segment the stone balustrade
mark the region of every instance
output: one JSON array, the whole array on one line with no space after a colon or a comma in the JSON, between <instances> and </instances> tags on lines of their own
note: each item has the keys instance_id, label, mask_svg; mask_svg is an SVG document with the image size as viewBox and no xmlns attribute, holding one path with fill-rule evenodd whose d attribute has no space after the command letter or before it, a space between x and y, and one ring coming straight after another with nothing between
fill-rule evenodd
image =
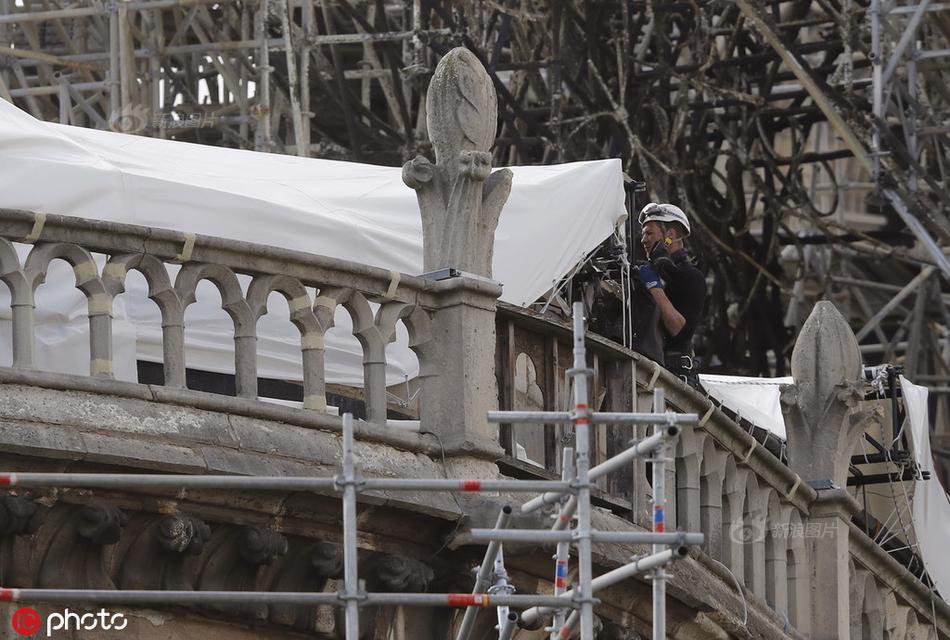
<instances>
[{"instance_id":1,"label":"stone balustrade","mask_svg":"<svg viewBox=\"0 0 950 640\"><path fill-rule=\"evenodd\" d=\"M469 327L457 317L459 308L467 308L469 315L487 314L489 327L499 286L487 279L466 275L438 282L355 263L242 242L124 224L0 209L0 278L9 288L12 301L13 369L34 369L34 292L44 281L52 260L61 259L72 265L76 286L88 299L90 372L94 378L113 378L112 308L115 297L124 292L128 271L139 271L148 283L148 294L162 314L164 385L170 388L185 388L185 310L195 299L198 284L207 279L219 290L223 307L233 322L236 396L255 400L258 394L257 355L257 322L267 311L267 298L276 291L286 299L292 324L299 330L303 383L303 408L322 412L326 407L324 335L333 326L336 309L342 306L352 319L353 333L362 348L366 421L382 426L386 421L386 346L394 339L397 321L408 329L409 344L419 360L421 392L420 415L442 428L447 441L488 446L488 424L481 424L477 433L454 433L450 408L475 403L479 388L457 394L451 405L440 407L440 385L458 382L452 375L438 377L444 362L459 362L459 354L450 349L465 339L443 340L439 349L433 339ZM34 244L22 265L13 242ZM108 260L101 271L92 254L107 254ZM245 294L238 279L240 274L252 277ZM182 265L173 283L168 270L170 264ZM487 335L478 339L490 345L494 336ZM492 407L479 405L479 416ZM460 347L478 349L484 345L464 345ZM464 376L464 366L452 369Z\"/></svg>"}]
</instances>

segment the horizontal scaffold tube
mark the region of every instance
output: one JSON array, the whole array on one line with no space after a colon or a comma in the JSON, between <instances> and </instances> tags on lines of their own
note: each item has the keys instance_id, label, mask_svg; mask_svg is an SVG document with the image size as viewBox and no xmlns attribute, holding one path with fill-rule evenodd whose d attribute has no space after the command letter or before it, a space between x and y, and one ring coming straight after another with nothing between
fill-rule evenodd
<instances>
[{"instance_id":1,"label":"horizontal scaffold tube","mask_svg":"<svg viewBox=\"0 0 950 640\"><path fill-rule=\"evenodd\" d=\"M658 533L646 531L627 532L619 531L591 531L592 542L613 543L676 545L700 545L704 543L704 533L673 532ZM575 531L500 529L473 528L470 532L471 539L477 541L526 542L548 543L571 542L575 539Z\"/></svg>"},{"instance_id":2,"label":"horizontal scaffold tube","mask_svg":"<svg viewBox=\"0 0 950 640\"><path fill-rule=\"evenodd\" d=\"M679 427L671 424L661 431L639 441L623 451L591 469L589 475L591 482L621 467L635 458L648 455L655 451L664 443L678 436L679 432ZM563 493L555 492L548 492L524 503L521 508L522 512L527 513L533 512L546 504L550 504L560 500Z\"/></svg>"},{"instance_id":3,"label":"horizontal scaffold tube","mask_svg":"<svg viewBox=\"0 0 950 640\"><path fill-rule=\"evenodd\" d=\"M594 412L589 415L589 424L617 424L650 425L663 424L693 426L698 423L698 414L690 413L686 414L668 413L602 413ZM488 422L492 423L513 424L543 424L547 425L570 424L574 423L574 415L570 412L520 411L489 411L488 416Z\"/></svg>"},{"instance_id":4,"label":"horizontal scaffold tube","mask_svg":"<svg viewBox=\"0 0 950 640\"><path fill-rule=\"evenodd\" d=\"M40 487L131 488L219 489L312 491L317 490L340 490L343 482L338 478L202 475L58 473L0 473L0 486ZM381 479L362 479L355 482L359 491L379 490L394 491L525 492L549 491L566 492L572 491L570 483L559 481L421 479L385 478Z\"/></svg>"},{"instance_id":5,"label":"horizontal scaffold tube","mask_svg":"<svg viewBox=\"0 0 950 640\"><path fill-rule=\"evenodd\" d=\"M303 477L262 477L229 475L128 474L66 473L0 473L0 486L37 487L53 487L60 488L69 487L118 489L125 488L153 488L236 489L247 490L251 489L274 490L332 490L336 488L335 478Z\"/></svg>"},{"instance_id":6,"label":"horizontal scaffold tube","mask_svg":"<svg viewBox=\"0 0 950 640\"><path fill-rule=\"evenodd\" d=\"M343 606L346 600L344 594L333 592L268 592L200 591L123 590L43 589L20 589L0 588L0 602L20 602L122 604L132 605L137 604L282 604L311 606L320 605ZM572 607L574 603L564 602L555 596L537 595L505 595L458 593L364 593L359 596L359 605L396 606L431 606L464 607L473 606L484 607L507 606L513 607L546 606Z\"/></svg>"},{"instance_id":7,"label":"horizontal scaffold tube","mask_svg":"<svg viewBox=\"0 0 950 640\"><path fill-rule=\"evenodd\" d=\"M642 573L664 566L672 561L686 557L689 552L684 545L654 554L637 558L633 562L613 570L593 579L591 583L591 589L592 593ZM542 616L548 614L556 608L566 608L572 606L573 590L569 590L560 596L562 604L558 604L554 607L542 604L537 605L522 612L520 624L527 629L535 625Z\"/></svg>"}]
</instances>

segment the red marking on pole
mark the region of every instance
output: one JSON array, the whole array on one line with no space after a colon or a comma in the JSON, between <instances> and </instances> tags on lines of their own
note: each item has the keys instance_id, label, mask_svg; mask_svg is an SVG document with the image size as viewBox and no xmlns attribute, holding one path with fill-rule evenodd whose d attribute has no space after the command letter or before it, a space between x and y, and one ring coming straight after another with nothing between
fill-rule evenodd
<instances>
[{"instance_id":1,"label":"red marking on pole","mask_svg":"<svg viewBox=\"0 0 950 640\"><path fill-rule=\"evenodd\" d=\"M0 588L0 601L5 602L11 602L17 600L17 594L15 589L4 588Z\"/></svg>"},{"instance_id":2,"label":"red marking on pole","mask_svg":"<svg viewBox=\"0 0 950 640\"><path fill-rule=\"evenodd\" d=\"M582 424L586 425L590 423L589 422L588 418L584 417L577 417L575 421L576 424Z\"/></svg>"},{"instance_id":3,"label":"red marking on pole","mask_svg":"<svg viewBox=\"0 0 950 640\"><path fill-rule=\"evenodd\" d=\"M481 491L481 482L477 480L465 480L460 482L460 484L462 491L470 492L471 491Z\"/></svg>"},{"instance_id":4,"label":"red marking on pole","mask_svg":"<svg viewBox=\"0 0 950 640\"><path fill-rule=\"evenodd\" d=\"M489 606L489 596L482 594L447 594L447 604L451 607L465 607L470 606L485 607Z\"/></svg>"},{"instance_id":5,"label":"red marking on pole","mask_svg":"<svg viewBox=\"0 0 950 640\"><path fill-rule=\"evenodd\" d=\"M0 486L11 486L15 484L15 474L0 474Z\"/></svg>"},{"instance_id":6,"label":"red marking on pole","mask_svg":"<svg viewBox=\"0 0 950 640\"><path fill-rule=\"evenodd\" d=\"M565 624L560 630L559 637L565 639L570 638L572 633L572 629L569 625Z\"/></svg>"},{"instance_id":7,"label":"red marking on pole","mask_svg":"<svg viewBox=\"0 0 950 640\"><path fill-rule=\"evenodd\" d=\"M589 406L584 403L579 403L575 405L576 410L577 409L585 409L585 411L588 407Z\"/></svg>"}]
</instances>

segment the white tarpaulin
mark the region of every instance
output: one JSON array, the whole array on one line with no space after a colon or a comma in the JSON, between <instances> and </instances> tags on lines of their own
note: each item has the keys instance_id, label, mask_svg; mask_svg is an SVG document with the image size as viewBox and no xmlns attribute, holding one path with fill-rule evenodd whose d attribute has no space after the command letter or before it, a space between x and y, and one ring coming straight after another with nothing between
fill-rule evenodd
<instances>
[{"instance_id":1,"label":"white tarpaulin","mask_svg":"<svg viewBox=\"0 0 950 640\"><path fill-rule=\"evenodd\" d=\"M355 261L411 274L422 272L421 220L414 192L402 183L400 168L301 158L176 142L41 122L0 99L0 149L5 164L0 174L1 207L121 222L253 242ZM608 160L551 166L515 167L512 193L502 213L496 234L493 274L505 286L501 299L522 306L535 300L612 232L619 217L625 214L620 160ZM72 288L71 273L51 270L37 307L37 363L41 368L78 373L88 373L88 339L84 297ZM115 309L116 377L135 380L134 358L161 362L161 333L157 309L146 297L144 280L130 276L128 293L118 298ZM233 371L232 327L210 282L199 286L199 299L186 314L186 351L189 367L222 372ZM259 376L283 379L300 379L299 333L289 322L286 302L274 299L259 327ZM362 384L360 345L348 334L350 319L344 311L336 316L337 326L327 337L327 381L343 384ZM389 350L389 385L417 374L416 365L402 330ZM9 300L5 287L0 287L0 316L8 326L0 326L0 357L10 358Z\"/></svg>"},{"instance_id":2,"label":"white tarpaulin","mask_svg":"<svg viewBox=\"0 0 950 640\"><path fill-rule=\"evenodd\" d=\"M781 438L786 440L786 430L780 403L781 385L792 384L793 377L763 378L699 374L700 381L710 396L721 403L739 416Z\"/></svg>"},{"instance_id":3,"label":"white tarpaulin","mask_svg":"<svg viewBox=\"0 0 950 640\"><path fill-rule=\"evenodd\" d=\"M919 551L929 576L944 599L950 602L950 560L945 552L950 536L950 499L935 474L930 445L930 428L927 388L913 384L901 375L901 388L916 461L922 471L928 471L931 475L930 480L915 480L913 501L913 521Z\"/></svg>"}]
</instances>

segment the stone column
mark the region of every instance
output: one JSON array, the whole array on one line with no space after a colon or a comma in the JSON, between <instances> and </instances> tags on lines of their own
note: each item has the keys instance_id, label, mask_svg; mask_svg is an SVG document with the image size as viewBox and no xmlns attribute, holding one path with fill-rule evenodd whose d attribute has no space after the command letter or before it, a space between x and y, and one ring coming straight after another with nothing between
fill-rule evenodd
<instances>
[{"instance_id":1,"label":"stone column","mask_svg":"<svg viewBox=\"0 0 950 640\"><path fill-rule=\"evenodd\" d=\"M816 640L846 638L849 634L849 521L859 507L845 490L850 456L869 420L881 419L880 415L871 411L857 411L857 405L863 396L862 363L857 342L848 324L831 302L822 301L817 303L802 329L792 354L791 366L794 383L783 387L781 399L786 422L789 466L818 491L819 496L804 526L805 546L811 565L812 638Z\"/></svg>"},{"instance_id":2,"label":"stone column","mask_svg":"<svg viewBox=\"0 0 950 640\"><path fill-rule=\"evenodd\" d=\"M416 191L423 223L424 271L430 273L445 270L432 285L435 301L426 305L432 315L436 373L424 378L420 410L424 429L438 432L446 449L495 456L499 454L497 427L487 424L485 413L497 407L497 389L494 367L495 339L495 305L502 288L491 280L494 235L500 212L510 192L512 174L507 168L491 173L491 149L497 124L497 108L495 92L489 76L473 53L463 48L454 49L441 59L430 82L426 102L428 131L435 154L435 163L419 155L403 167L403 181Z\"/></svg>"}]
</instances>

